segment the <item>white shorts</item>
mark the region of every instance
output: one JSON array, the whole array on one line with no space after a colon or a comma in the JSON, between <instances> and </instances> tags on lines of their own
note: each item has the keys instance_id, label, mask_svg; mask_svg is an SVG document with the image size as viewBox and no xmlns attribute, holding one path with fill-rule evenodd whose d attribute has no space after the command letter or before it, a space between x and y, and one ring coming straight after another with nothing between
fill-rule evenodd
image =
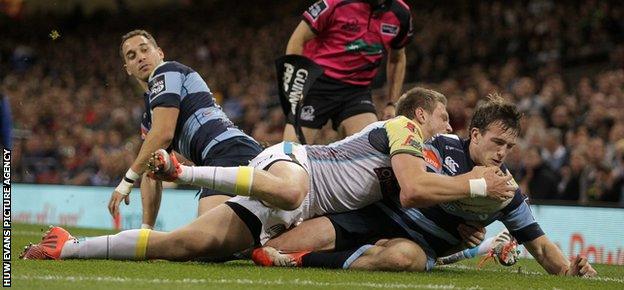
<instances>
[{"instance_id":1,"label":"white shorts","mask_svg":"<svg viewBox=\"0 0 624 290\"><path fill-rule=\"evenodd\" d=\"M302 203L297 209L289 211L276 208L265 202L253 197L237 196L230 199L226 202L246 224L254 237L256 244L263 245L270 239L295 226L302 222L307 216L309 205L309 193ZM305 148L301 145L290 142L282 142L266 149L251 161L249 165L257 169L267 170L274 163L278 161L283 161L294 162L300 165L309 173L309 167L307 155Z\"/></svg>"}]
</instances>

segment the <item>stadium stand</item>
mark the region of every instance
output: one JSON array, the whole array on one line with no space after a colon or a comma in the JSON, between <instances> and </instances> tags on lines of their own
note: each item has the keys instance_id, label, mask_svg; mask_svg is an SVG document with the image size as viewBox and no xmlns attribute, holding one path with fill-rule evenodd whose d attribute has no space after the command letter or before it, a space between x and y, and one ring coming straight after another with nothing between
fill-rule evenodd
<instances>
[{"instance_id":1,"label":"stadium stand","mask_svg":"<svg viewBox=\"0 0 624 290\"><path fill-rule=\"evenodd\" d=\"M34 14L11 17L0 13L0 26L5 27L0 45L0 90L10 98L15 126L13 160L14 182L115 186L132 160L132 149L138 149L140 121L144 105L139 88L124 72L118 50L120 35L134 28L144 28L152 32L167 53L166 58L190 64L203 76L228 115L238 126L258 140L276 144L281 138L284 119L277 101L273 60L283 54L288 37L308 3L297 1L242 1L209 1L202 4L184 1L170 7L133 11L120 8L85 14L80 7L63 14ZM434 88L449 96L448 108L455 133L465 136L468 119L479 98L496 90L515 101L526 114L521 141L507 162L525 191L537 200L568 200L576 203L607 202L624 206L624 17L624 10L618 1L533 1L515 1L503 6L503 1L481 1L474 7L471 1L447 1L424 4L410 1L416 30L414 39L407 49L406 88L416 83ZM337 137L328 129L323 136L327 143ZM553 190L543 191L541 184L554 184ZM248 4L264 9L235 9ZM224 11L207 17L204 11Z\"/></svg>"}]
</instances>

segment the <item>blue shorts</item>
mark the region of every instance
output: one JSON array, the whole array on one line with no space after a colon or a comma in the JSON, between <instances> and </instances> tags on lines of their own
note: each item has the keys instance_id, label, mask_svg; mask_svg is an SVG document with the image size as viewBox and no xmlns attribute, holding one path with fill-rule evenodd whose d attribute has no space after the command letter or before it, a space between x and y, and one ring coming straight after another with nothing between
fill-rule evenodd
<instances>
[{"instance_id":1,"label":"blue shorts","mask_svg":"<svg viewBox=\"0 0 624 290\"><path fill-rule=\"evenodd\" d=\"M401 226L374 204L364 207L364 208L352 211L341 213L330 214L325 216L331 221L334 228L336 236L335 245L335 251L347 250L359 247L368 244L373 244L382 239L404 238L412 241L419 245L427 255L427 261L426 270L429 271L434 267L436 256L435 251L424 241L420 241L415 239Z\"/></svg>"},{"instance_id":2,"label":"blue shorts","mask_svg":"<svg viewBox=\"0 0 624 290\"><path fill-rule=\"evenodd\" d=\"M262 146L248 137L241 136L231 138L218 143L209 151L201 166L221 166L225 167L244 166L248 165L250 160L256 157L263 150ZM201 188L197 194L200 199L208 196L217 195L235 196L234 194L222 192L206 188Z\"/></svg>"}]
</instances>

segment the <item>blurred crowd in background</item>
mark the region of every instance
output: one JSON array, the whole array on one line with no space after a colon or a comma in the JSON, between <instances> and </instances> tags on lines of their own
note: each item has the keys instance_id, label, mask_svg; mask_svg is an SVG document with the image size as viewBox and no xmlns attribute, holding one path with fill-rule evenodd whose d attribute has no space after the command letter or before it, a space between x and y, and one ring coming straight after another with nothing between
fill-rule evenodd
<instances>
[{"instance_id":1,"label":"blurred crowd in background","mask_svg":"<svg viewBox=\"0 0 624 290\"><path fill-rule=\"evenodd\" d=\"M115 186L131 163L140 145L140 121L144 108L141 89L125 72L118 50L121 34L136 28L146 29L154 35L167 60L175 60L190 66L202 75L227 114L238 126L258 140L271 144L281 141L284 118L277 99L274 60L283 54L290 34L301 19L300 15L312 1L209 1L200 5L188 0L174 6L133 12L122 8L85 15L79 7L66 15L28 15L15 19L2 14L3 40L0 44L0 90L10 98L14 119L13 182ZM487 94L497 92L516 103L525 115L521 137L506 162L523 190L535 200L567 200L580 203L605 202L624 203L624 6L617 1L446 1L425 4L409 1L414 19L415 35L407 50L406 89L418 85L439 90L449 98L448 108L454 132L465 138L473 107ZM341 137L328 128L322 132L326 144ZM383 110L385 97L380 88L375 95L378 111ZM376 82L377 87L383 86L385 75L381 72ZM248 4L255 9L238 9Z\"/></svg>"}]
</instances>

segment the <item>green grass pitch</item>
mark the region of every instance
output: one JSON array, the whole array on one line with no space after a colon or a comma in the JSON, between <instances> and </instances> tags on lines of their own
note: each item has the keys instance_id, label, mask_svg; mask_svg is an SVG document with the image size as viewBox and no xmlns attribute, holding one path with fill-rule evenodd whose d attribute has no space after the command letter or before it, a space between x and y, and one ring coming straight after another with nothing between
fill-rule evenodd
<instances>
[{"instance_id":1,"label":"green grass pitch","mask_svg":"<svg viewBox=\"0 0 624 290\"><path fill-rule=\"evenodd\" d=\"M48 226L34 225L12 225L12 287L19 289L154 289L352 289L563 289L624 289L624 266L594 265L599 274L598 278L587 279L567 277L548 276L534 260L524 259L512 267L507 267L491 264L480 270L475 267L477 260L470 260L450 266L437 268L429 273L402 273L309 269L277 268L264 268L258 267L247 261L234 261L223 264L181 263L162 261L139 262L95 260L41 261L19 260L18 256L27 242L37 242ZM74 236L88 236L108 234L112 231L73 228L68 228Z\"/></svg>"}]
</instances>

